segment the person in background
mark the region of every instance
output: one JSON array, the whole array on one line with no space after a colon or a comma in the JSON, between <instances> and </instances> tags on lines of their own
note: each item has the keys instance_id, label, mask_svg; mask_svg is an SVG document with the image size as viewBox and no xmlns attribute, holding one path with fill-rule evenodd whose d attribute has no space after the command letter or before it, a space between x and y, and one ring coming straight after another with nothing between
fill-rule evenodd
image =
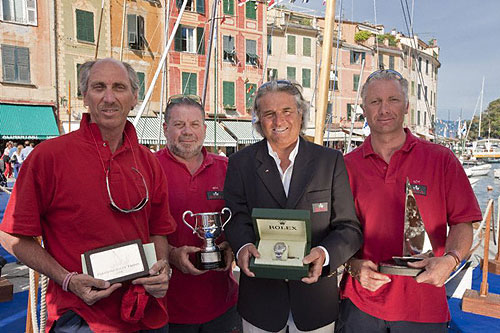
<instances>
[{"instance_id":1,"label":"person in background","mask_svg":"<svg viewBox=\"0 0 500 333\"><path fill-rule=\"evenodd\" d=\"M12 155L10 159L11 164L14 172L14 178L17 179L18 177L19 171L23 162L22 154L21 153L23 148L23 144L19 144L18 146L17 144L16 150Z\"/></svg>"},{"instance_id":2,"label":"person in background","mask_svg":"<svg viewBox=\"0 0 500 333\"><path fill-rule=\"evenodd\" d=\"M26 160L26 159L31 152L34 148L35 144L32 142L26 141L27 145L26 143L25 148L22 149L21 153L21 157L23 161Z\"/></svg>"}]
</instances>

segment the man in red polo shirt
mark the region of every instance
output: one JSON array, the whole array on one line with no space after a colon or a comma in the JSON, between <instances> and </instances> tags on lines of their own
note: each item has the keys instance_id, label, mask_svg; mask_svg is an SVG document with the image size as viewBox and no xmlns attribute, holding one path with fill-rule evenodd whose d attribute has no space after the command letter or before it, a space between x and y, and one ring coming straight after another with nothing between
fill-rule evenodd
<instances>
[{"instance_id":1,"label":"man in red polo shirt","mask_svg":"<svg viewBox=\"0 0 500 333\"><path fill-rule=\"evenodd\" d=\"M362 89L363 111L372 132L363 144L345 157L351 187L355 201L356 211L364 230L364 243L361 250L347 263L349 274L343 275L341 313L336 328L336 332L445 332L450 319L444 283L456 266L467 255L472 243L472 222L482 218L478 204L469 182L458 160L449 149L417 138L408 129L403 127L404 117L408 110L408 82L398 73L392 70L379 70L370 75ZM411 265L425 269L417 278L382 274L377 271L377 264L402 255L404 222L405 184L407 177L412 185L418 185L419 191L414 192L435 256Z\"/></svg>"},{"instance_id":2,"label":"man in red polo shirt","mask_svg":"<svg viewBox=\"0 0 500 333\"><path fill-rule=\"evenodd\" d=\"M167 313L162 299L168 287L167 241L166 235L174 231L176 226L169 212L166 179L156 158L144 147L139 145L134 126L127 121L127 116L137 102L138 83L137 74L130 65L110 58L84 63L80 68L80 88L89 111L83 115L79 130L39 144L24 162L7 206L0 230L0 244L28 266L50 278L47 290L47 329L53 332L131 332L142 331L167 332ZM158 260L149 271L150 276L113 284L82 273L81 254L87 251L138 239L145 243L154 242ZM43 236L43 249L35 239L36 236Z\"/></svg>"},{"instance_id":3,"label":"man in red polo shirt","mask_svg":"<svg viewBox=\"0 0 500 333\"><path fill-rule=\"evenodd\" d=\"M168 180L169 201L172 214L178 225L176 232L168 236L169 244L169 259L173 270L166 298L170 321L169 333L220 332L241 332L241 319L236 310L238 286L232 274L231 268L233 257L231 249L225 240L219 246L225 251L225 269L204 271L196 269L192 262L195 253L201 250L202 240L183 223L182 216L185 211L191 211L195 214L200 213L221 212L224 206L223 190L228 158L207 152L203 145L206 133L205 114L197 96L186 96L178 95L170 98L165 113L164 133L167 140L167 148L158 151L156 155ZM193 226L193 222L189 217L185 217Z\"/></svg>"}]
</instances>

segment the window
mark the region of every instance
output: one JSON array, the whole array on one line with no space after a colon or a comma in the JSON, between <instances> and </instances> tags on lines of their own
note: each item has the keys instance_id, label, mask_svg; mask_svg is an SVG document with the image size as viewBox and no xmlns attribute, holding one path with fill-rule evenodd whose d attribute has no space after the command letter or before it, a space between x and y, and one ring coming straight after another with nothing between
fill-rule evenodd
<instances>
[{"instance_id":1,"label":"window","mask_svg":"<svg viewBox=\"0 0 500 333\"><path fill-rule=\"evenodd\" d=\"M383 54L380 54L380 52L378 57L379 59L379 69L381 69L381 70L385 68L384 63Z\"/></svg>"},{"instance_id":2,"label":"window","mask_svg":"<svg viewBox=\"0 0 500 333\"><path fill-rule=\"evenodd\" d=\"M139 86L138 93L138 99L140 100L144 100L145 92L145 73L141 72L137 72L138 81Z\"/></svg>"},{"instance_id":3,"label":"window","mask_svg":"<svg viewBox=\"0 0 500 333\"><path fill-rule=\"evenodd\" d=\"M419 101L421 98L421 84L418 84L417 91L417 97Z\"/></svg>"},{"instance_id":4,"label":"window","mask_svg":"<svg viewBox=\"0 0 500 333\"><path fill-rule=\"evenodd\" d=\"M247 39L246 42L246 64L251 64L249 65L257 66L258 64L258 56L256 52L256 46L257 42L255 40L251 40Z\"/></svg>"},{"instance_id":5,"label":"window","mask_svg":"<svg viewBox=\"0 0 500 333\"><path fill-rule=\"evenodd\" d=\"M267 53L268 55L272 55L272 37L273 36L269 35L267 37Z\"/></svg>"},{"instance_id":6,"label":"window","mask_svg":"<svg viewBox=\"0 0 500 333\"><path fill-rule=\"evenodd\" d=\"M303 56L307 56L310 57L311 55L311 39L306 37L304 37L303 40Z\"/></svg>"},{"instance_id":7,"label":"window","mask_svg":"<svg viewBox=\"0 0 500 333\"><path fill-rule=\"evenodd\" d=\"M175 51L184 52L203 54L205 53L204 32L204 28L196 28L181 25L178 29L176 33L175 40L175 45L174 47Z\"/></svg>"},{"instance_id":8,"label":"window","mask_svg":"<svg viewBox=\"0 0 500 333\"><path fill-rule=\"evenodd\" d=\"M347 106L347 120L351 120L352 116L352 114L354 111L354 105L350 103L348 103Z\"/></svg>"},{"instance_id":9,"label":"window","mask_svg":"<svg viewBox=\"0 0 500 333\"><path fill-rule=\"evenodd\" d=\"M201 14L205 14L205 0L187 0L187 4L186 5L185 10L190 11L195 11ZM176 0L176 4L178 9L182 8L183 0Z\"/></svg>"},{"instance_id":10,"label":"window","mask_svg":"<svg viewBox=\"0 0 500 333\"><path fill-rule=\"evenodd\" d=\"M287 67L287 79L290 80L294 80L295 82L296 78L296 68L294 67Z\"/></svg>"},{"instance_id":11,"label":"window","mask_svg":"<svg viewBox=\"0 0 500 333\"><path fill-rule=\"evenodd\" d=\"M77 40L89 42L94 43L94 24L93 19L94 13L77 9L76 10L76 16L77 36Z\"/></svg>"},{"instance_id":12,"label":"window","mask_svg":"<svg viewBox=\"0 0 500 333\"><path fill-rule=\"evenodd\" d=\"M389 56L389 69L390 69L394 70L395 60L394 56Z\"/></svg>"},{"instance_id":13,"label":"window","mask_svg":"<svg viewBox=\"0 0 500 333\"><path fill-rule=\"evenodd\" d=\"M230 15L234 15L234 0L223 0L223 13L226 14Z\"/></svg>"},{"instance_id":14,"label":"window","mask_svg":"<svg viewBox=\"0 0 500 333\"><path fill-rule=\"evenodd\" d=\"M424 111L424 126L428 125L427 124L427 112Z\"/></svg>"},{"instance_id":15,"label":"window","mask_svg":"<svg viewBox=\"0 0 500 333\"><path fill-rule=\"evenodd\" d=\"M182 84L181 91L182 89L182 94L187 95L197 95L197 73L182 72Z\"/></svg>"},{"instance_id":16,"label":"window","mask_svg":"<svg viewBox=\"0 0 500 333\"><path fill-rule=\"evenodd\" d=\"M404 68L408 68L408 64L409 58L407 53L405 51L403 54L403 62Z\"/></svg>"},{"instance_id":17,"label":"window","mask_svg":"<svg viewBox=\"0 0 500 333\"><path fill-rule=\"evenodd\" d=\"M141 50L144 49L145 42L144 29L144 18L141 16L133 14L127 14L128 40L128 44L131 49Z\"/></svg>"},{"instance_id":18,"label":"window","mask_svg":"<svg viewBox=\"0 0 500 333\"><path fill-rule=\"evenodd\" d=\"M414 124L415 123L414 118L415 120L415 113L414 109L411 109L410 115L411 113L410 125Z\"/></svg>"},{"instance_id":19,"label":"window","mask_svg":"<svg viewBox=\"0 0 500 333\"><path fill-rule=\"evenodd\" d=\"M233 36L225 36L227 35L223 36L223 61L225 61L235 63L236 61L236 52L234 42L235 40Z\"/></svg>"},{"instance_id":20,"label":"window","mask_svg":"<svg viewBox=\"0 0 500 333\"><path fill-rule=\"evenodd\" d=\"M37 25L37 4L36 0L2 0L0 4L0 19L13 22L31 25Z\"/></svg>"},{"instance_id":21,"label":"window","mask_svg":"<svg viewBox=\"0 0 500 333\"><path fill-rule=\"evenodd\" d=\"M411 81L411 95L414 96L415 94L415 81Z\"/></svg>"},{"instance_id":22,"label":"window","mask_svg":"<svg viewBox=\"0 0 500 333\"><path fill-rule=\"evenodd\" d=\"M365 59L365 53L351 50L350 53L350 63L353 64L361 64L361 61Z\"/></svg>"},{"instance_id":23,"label":"window","mask_svg":"<svg viewBox=\"0 0 500 333\"><path fill-rule=\"evenodd\" d=\"M292 35L288 35L287 38L287 54L294 55L296 54L296 37Z\"/></svg>"},{"instance_id":24,"label":"window","mask_svg":"<svg viewBox=\"0 0 500 333\"><path fill-rule=\"evenodd\" d=\"M253 100L256 92L256 84L252 83L247 83L245 87L246 89L246 104L245 104L247 109L251 108L253 104Z\"/></svg>"},{"instance_id":25,"label":"window","mask_svg":"<svg viewBox=\"0 0 500 333\"><path fill-rule=\"evenodd\" d=\"M426 74L430 73L429 72L429 60L426 60Z\"/></svg>"},{"instance_id":26,"label":"window","mask_svg":"<svg viewBox=\"0 0 500 333\"><path fill-rule=\"evenodd\" d=\"M253 1L249 1L245 3L246 9L246 13L245 15L247 19L251 19L255 20L257 15L256 16L257 9L257 5L258 3Z\"/></svg>"},{"instance_id":27,"label":"window","mask_svg":"<svg viewBox=\"0 0 500 333\"><path fill-rule=\"evenodd\" d=\"M231 109L235 107L235 82L227 81L223 81L223 104L224 108L229 108Z\"/></svg>"},{"instance_id":28,"label":"window","mask_svg":"<svg viewBox=\"0 0 500 333\"><path fill-rule=\"evenodd\" d=\"M427 88L429 87L425 86L424 87L424 99L427 99L427 95L428 97L427 92L428 91Z\"/></svg>"},{"instance_id":29,"label":"window","mask_svg":"<svg viewBox=\"0 0 500 333\"><path fill-rule=\"evenodd\" d=\"M418 70L421 71L422 69L422 59L420 56L418 59Z\"/></svg>"},{"instance_id":30,"label":"window","mask_svg":"<svg viewBox=\"0 0 500 333\"><path fill-rule=\"evenodd\" d=\"M79 74L80 68L82 64L76 64L76 69L77 77L76 75L77 81L76 79L77 85L76 83L77 89L77 97L82 97L82 94L80 89L79 80Z\"/></svg>"},{"instance_id":31,"label":"window","mask_svg":"<svg viewBox=\"0 0 500 333\"><path fill-rule=\"evenodd\" d=\"M277 69L269 68L267 70L267 81L269 81L276 80L278 77L278 71Z\"/></svg>"},{"instance_id":32,"label":"window","mask_svg":"<svg viewBox=\"0 0 500 333\"><path fill-rule=\"evenodd\" d=\"M302 86L305 88L310 88L311 86L311 69L305 68L303 68L302 71Z\"/></svg>"},{"instance_id":33,"label":"window","mask_svg":"<svg viewBox=\"0 0 500 333\"><path fill-rule=\"evenodd\" d=\"M420 113L422 112L418 111L417 112L417 125L420 126L421 122L420 117Z\"/></svg>"},{"instance_id":34,"label":"window","mask_svg":"<svg viewBox=\"0 0 500 333\"><path fill-rule=\"evenodd\" d=\"M329 87L329 91L335 90L338 91L338 77L335 71L331 69L330 74Z\"/></svg>"},{"instance_id":35,"label":"window","mask_svg":"<svg viewBox=\"0 0 500 333\"><path fill-rule=\"evenodd\" d=\"M19 47L3 44L1 46L2 56L3 81L7 82L24 83L30 83L30 67L29 48L23 47Z\"/></svg>"},{"instance_id":36,"label":"window","mask_svg":"<svg viewBox=\"0 0 500 333\"><path fill-rule=\"evenodd\" d=\"M353 90L356 91L358 89L360 76L358 74L354 74L353 77Z\"/></svg>"}]
</instances>

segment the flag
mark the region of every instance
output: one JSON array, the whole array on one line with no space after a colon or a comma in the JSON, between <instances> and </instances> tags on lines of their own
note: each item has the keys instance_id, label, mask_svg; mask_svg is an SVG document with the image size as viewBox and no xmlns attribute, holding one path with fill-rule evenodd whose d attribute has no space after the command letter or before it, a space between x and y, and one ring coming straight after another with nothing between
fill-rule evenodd
<instances>
[{"instance_id":1,"label":"flag","mask_svg":"<svg viewBox=\"0 0 500 333\"><path fill-rule=\"evenodd\" d=\"M269 10L273 8L277 4L275 0L271 0L268 2L268 6L267 9Z\"/></svg>"},{"instance_id":2,"label":"flag","mask_svg":"<svg viewBox=\"0 0 500 333\"><path fill-rule=\"evenodd\" d=\"M225 22L226 18L226 17L224 14L220 22L220 24L223 24Z\"/></svg>"}]
</instances>

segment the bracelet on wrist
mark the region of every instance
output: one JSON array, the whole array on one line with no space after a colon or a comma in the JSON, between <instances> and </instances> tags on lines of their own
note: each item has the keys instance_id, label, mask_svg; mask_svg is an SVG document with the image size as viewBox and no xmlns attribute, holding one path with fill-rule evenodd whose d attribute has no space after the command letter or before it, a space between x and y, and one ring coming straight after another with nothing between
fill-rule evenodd
<instances>
[{"instance_id":1,"label":"bracelet on wrist","mask_svg":"<svg viewBox=\"0 0 500 333\"><path fill-rule=\"evenodd\" d=\"M449 250L451 251L447 251L443 256L447 256L448 255L452 257L455 261L455 266L453 270L456 270L459 266L461 262L461 259L459 254L458 251L454 250Z\"/></svg>"},{"instance_id":2,"label":"bracelet on wrist","mask_svg":"<svg viewBox=\"0 0 500 333\"><path fill-rule=\"evenodd\" d=\"M79 274L76 272L69 272L65 277L62 283L62 287L63 291L68 291L69 284L71 279L73 276Z\"/></svg>"}]
</instances>

